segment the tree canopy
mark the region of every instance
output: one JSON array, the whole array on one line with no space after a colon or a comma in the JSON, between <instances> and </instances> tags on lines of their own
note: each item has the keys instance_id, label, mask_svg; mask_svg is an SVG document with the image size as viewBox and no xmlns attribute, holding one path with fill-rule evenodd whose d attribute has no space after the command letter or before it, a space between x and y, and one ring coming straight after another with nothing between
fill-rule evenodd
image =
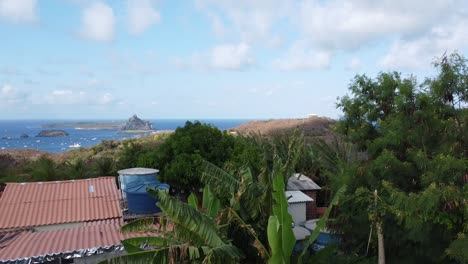
<instances>
[{"instance_id":1,"label":"tree canopy","mask_svg":"<svg viewBox=\"0 0 468 264\"><path fill-rule=\"evenodd\" d=\"M344 115L338 124L338 131L351 143L364 153L359 162L347 162L340 165L345 173L337 173L329 177L331 184L348 182L348 190L347 203L342 204L339 211L342 230L348 237L347 246L362 254L367 243L370 221L377 219L383 223L386 250L392 253L388 257L389 263L435 263L460 260L460 254L455 254L451 247L452 242L459 248L461 242L468 248L464 236L468 231L468 213L467 209L468 185L467 127L468 115L468 71L466 59L456 53L436 59L434 65L438 74L419 83L414 76L403 77L399 72L379 73L375 79L364 75L356 75L349 88L351 94L341 98L338 104ZM375 208L369 194L379 189L379 206Z\"/></svg>"}]
</instances>

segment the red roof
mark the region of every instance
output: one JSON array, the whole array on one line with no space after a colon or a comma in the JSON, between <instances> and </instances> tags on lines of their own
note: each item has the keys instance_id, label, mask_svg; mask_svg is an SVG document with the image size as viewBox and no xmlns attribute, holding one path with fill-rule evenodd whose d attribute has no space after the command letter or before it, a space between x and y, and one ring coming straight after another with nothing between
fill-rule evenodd
<instances>
[{"instance_id":1,"label":"red roof","mask_svg":"<svg viewBox=\"0 0 468 264\"><path fill-rule=\"evenodd\" d=\"M35 258L38 262L42 258L47 256L49 257L58 255L71 254L87 250L93 253L98 248L109 248L115 246L119 246L122 240L131 237L140 236L143 234L121 234L119 230L121 224L98 224L94 225L90 225L73 228L39 232L23 231L0 233L0 262L5 261L13 261L23 259Z\"/></svg>"},{"instance_id":2,"label":"red roof","mask_svg":"<svg viewBox=\"0 0 468 264\"><path fill-rule=\"evenodd\" d=\"M17 183L7 183L0 201L0 229L21 228L66 223L85 222L118 218L122 217L120 206L120 195L113 177L102 177L93 179L47 182Z\"/></svg>"}]
</instances>

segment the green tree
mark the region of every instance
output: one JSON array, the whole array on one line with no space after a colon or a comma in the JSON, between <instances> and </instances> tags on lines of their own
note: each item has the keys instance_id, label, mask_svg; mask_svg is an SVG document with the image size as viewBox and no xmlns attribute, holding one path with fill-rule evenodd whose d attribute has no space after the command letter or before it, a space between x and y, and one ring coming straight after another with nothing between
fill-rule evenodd
<instances>
[{"instance_id":1,"label":"green tree","mask_svg":"<svg viewBox=\"0 0 468 264\"><path fill-rule=\"evenodd\" d=\"M413 76L404 78L398 73L380 73L374 80L364 75L356 76L350 86L351 96L344 96L337 105L345 114L338 124L338 131L359 150L364 151L359 162L340 164L338 171L345 171L349 188L346 197L340 207L341 230L350 238L345 245L361 254L365 252L371 219L377 219L382 225L386 251L388 263L436 263L449 261L450 254L446 254L453 241L460 241L455 244L457 248L464 241L461 237L467 232L466 194L466 179L468 163L467 156L468 146L466 141L468 114L466 106L468 102L468 71L465 59L456 53L439 59L434 64L439 73L436 77L427 79L419 85ZM361 209L374 208L374 199L369 199L374 191L378 190L380 199L378 218L368 216L369 211ZM333 186L338 186L344 178L330 175L329 179ZM375 243L372 243L370 254L375 254Z\"/></svg>"},{"instance_id":2,"label":"green tree","mask_svg":"<svg viewBox=\"0 0 468 264\"><path fill-rule=\"evenodd\" d=\"M155 158L157 165L161 170L161 180L166 182L178 188L186 190L192 190L201 186L200 182L200 178L202 170L202 160L206 160L218 166L223 167L224 163L230 158L234 147L235 138L210 125L200 123L198 121L194 123L187 121L184 127L177 128L156 150Z\"/></svg>"}]
</instances>

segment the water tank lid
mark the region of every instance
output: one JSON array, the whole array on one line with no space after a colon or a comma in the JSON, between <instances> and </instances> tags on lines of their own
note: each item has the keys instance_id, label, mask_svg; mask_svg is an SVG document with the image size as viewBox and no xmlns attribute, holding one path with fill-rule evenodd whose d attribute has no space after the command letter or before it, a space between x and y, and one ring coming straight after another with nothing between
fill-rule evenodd
<instances>
[{"instance_id":1,"label":"water tank lid","mask_svg":"<svg viewBox=\"0 0 468 264\"><path fill-rule=\"evenodd\" d=\"M146 194L147 192L147 188L149 187L158 190L169 189L170 187L168 184L162 183L155 181L149 181L145 182L134 182L129 184L124 191L127 193L134 194Z\"/></svg>"},{"instance_id":2,"label":"water tank lid","mask_svg":"<svg viewBox=\"0 0 468 264\"><path fill-rule=\"evenodd\" d=\"M146 168L129 168L127 169L119 170L118 173L120 175L127 175L140 176L152 174L156 174L160 171L158 169Z\"/></svg>"}]
</instances>

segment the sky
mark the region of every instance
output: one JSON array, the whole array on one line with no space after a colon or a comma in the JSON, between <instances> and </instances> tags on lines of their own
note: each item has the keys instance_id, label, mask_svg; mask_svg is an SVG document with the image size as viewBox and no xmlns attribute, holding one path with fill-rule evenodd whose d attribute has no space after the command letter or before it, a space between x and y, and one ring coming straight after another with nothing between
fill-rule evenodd
<instances>
[{"instance_id":1,"label":"sky","mask_svg":"<svg viewBox=\"0 0 468 264\"><path fill-rule=\"evenodd\" d=\"M447 53L457 51L466 57L468 49L468 1L448 0L254 0L191 0L181 1L159 0L0 0L0 119L97 119L128 118L134 113L144 118L263 118L299 118L314 114L335 118L342 114L336 108L337 98L346 95L350 83L356 74L365 74L373 78L382 71L399 71L405 76L415 75L419 81L436 74L431 64L435 58Z\"/></svg>"}]
</instances>

